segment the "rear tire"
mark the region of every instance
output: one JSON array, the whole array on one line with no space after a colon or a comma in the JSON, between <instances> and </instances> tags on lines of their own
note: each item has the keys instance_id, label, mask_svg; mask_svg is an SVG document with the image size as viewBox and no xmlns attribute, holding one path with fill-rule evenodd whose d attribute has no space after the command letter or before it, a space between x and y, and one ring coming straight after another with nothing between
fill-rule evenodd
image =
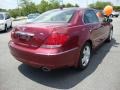
<instances>
[{"instance_id":1,"label":"rear tire","mask_svg":"<svg viewBox=\"0 0 120 90\"><path fill-rule=\"evenodd\" d=\"M81 70L84 70L89 64L92 53L92 48L90 47L92 47L90 43L86 43L81 50L78 64L78 68Z\"/></svg>"}]
</instances>

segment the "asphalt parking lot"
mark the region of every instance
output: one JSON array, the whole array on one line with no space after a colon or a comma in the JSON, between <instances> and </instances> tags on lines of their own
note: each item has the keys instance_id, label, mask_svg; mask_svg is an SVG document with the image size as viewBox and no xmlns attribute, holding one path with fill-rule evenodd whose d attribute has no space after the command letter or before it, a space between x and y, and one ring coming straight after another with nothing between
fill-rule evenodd
<instances>
[{"instance_id":1,"label":"asphalt parking lot","mask_svg":"<svg viewBox=\"0 0 120 90\"><path fill-rule=\"evenodd\" d=\"M113 19L114 31L113 39L111 43L105 43L98 49L94 55L91 60L91 62L87 69L83 71L78 71L74 69L65 69L54 71L48 72L44 72L38 69L31 68L21 63L13 58L10 53L8 47L8 43L10 39L10 31L6 33L0 32L0 90L54 90L59 89L84 90L120 90L120 16L119 18L115 18ZM18 21L13 23L14 26L24 23L24 21Z\"/></svg>"}]
</instances>

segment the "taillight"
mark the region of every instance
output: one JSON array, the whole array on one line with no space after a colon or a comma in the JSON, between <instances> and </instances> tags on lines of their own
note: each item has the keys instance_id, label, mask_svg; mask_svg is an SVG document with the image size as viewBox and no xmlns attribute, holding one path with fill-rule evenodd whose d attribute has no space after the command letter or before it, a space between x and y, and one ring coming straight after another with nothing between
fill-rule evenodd
<instances>
[{"instance_id":1,"label":"taillight","mask_svg":"<svg viewBox=\"0 0 120 90\"><path fill-rule=\"evenodd\" d=\"M41 46L44 48L57 48L62 46L68 41L69 37L67 34L62 33L58 33L54 32L56 33L52 33L52 35L48 37L46 41L45 40L44 45Z\"/></svg>"},{"instance_id":2,"label":"taillight","mask_svg":"<svg viewBox=\"0 0 120 90\"><path fill-rule=\"evenodd\" d=\"M12 39L17 37L15 33L15 32L19 30L17 28L13 28L11 33L11 37Z\"/></svg>"}]
</instances>

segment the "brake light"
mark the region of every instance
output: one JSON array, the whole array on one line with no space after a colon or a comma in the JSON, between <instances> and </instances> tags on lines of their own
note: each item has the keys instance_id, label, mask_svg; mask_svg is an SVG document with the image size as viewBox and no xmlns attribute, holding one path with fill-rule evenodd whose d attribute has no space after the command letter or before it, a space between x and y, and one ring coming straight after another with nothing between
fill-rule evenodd
<instances>
[{"instance_id":1,"label":"brake light","mask_svg":"<svg viewBox=\"0 0 120 90\"><path fill-rule=\"evenodd\" d=\"M16 34L14 33L19 30L17 28L13 28L12 32L11 33L11 38L14 39L12 38L17 38Z\"/></svg>"},{"instance_id":2,"label":"brake light","mask_svg":"<svg viewBox=\"0 0 120 90\"><path fill-rule=\"evenodd\" d=\"M57 33L51 33L53 34L49 37L47 39L42 47L47 48L56 48L60 47L65 44L68 40L69 38L67 34Z\"/></svg>"}]
</instances>

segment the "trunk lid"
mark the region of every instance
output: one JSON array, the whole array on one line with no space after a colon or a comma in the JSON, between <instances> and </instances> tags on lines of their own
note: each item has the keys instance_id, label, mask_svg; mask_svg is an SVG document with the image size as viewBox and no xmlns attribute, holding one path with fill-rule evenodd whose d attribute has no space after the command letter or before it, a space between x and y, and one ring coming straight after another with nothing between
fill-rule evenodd
<instances>
[{"instance_id":1,"label":"trunk lid","mask_svg":"<svg viewBox=\"0 0 120 90\"><path fill-rule=\"evenodd\" d=\"M49 24L45 23L40 23L38 24L31 24L21 25L15 28L15 29L12 34L12 38L15 44L30 48L36 48L40 47L51 34L55 29L56 28L65 26L65 24L59 24L61 23L57 24L53 24L47 23Z\"/></svg>"}]
</instances>

